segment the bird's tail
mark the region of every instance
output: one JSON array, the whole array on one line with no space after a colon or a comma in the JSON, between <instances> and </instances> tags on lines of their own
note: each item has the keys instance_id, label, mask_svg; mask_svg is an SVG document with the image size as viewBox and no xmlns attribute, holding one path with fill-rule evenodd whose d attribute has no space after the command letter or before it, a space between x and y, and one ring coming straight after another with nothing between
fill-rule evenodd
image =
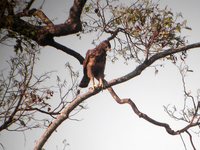
<instances>
[{"instance_id":1,"label":"bird's tail","mask_svg":"<svg viewBox=\"0 0 200 150\"><path fill-rule=\"evenodd\" d=\"M84 75L79 85L79 87L83 88L87 87L90 81L90 79L85 75Z\"/></svg>"}]
</instances>

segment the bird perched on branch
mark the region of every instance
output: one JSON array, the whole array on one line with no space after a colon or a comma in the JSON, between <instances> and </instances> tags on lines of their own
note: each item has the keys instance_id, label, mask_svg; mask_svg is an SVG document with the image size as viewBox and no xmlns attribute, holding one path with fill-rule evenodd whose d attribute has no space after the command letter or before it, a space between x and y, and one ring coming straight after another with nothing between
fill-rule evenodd
<instances>
[{"instance_id":1,"label":"bird perched on branch","mask_svg":"<svg viewBox=\"0 0 200 150\"><path fill-rule=\"evenodd\" d=\"M106 52L111 50L111 46L109 42L110 41L106 41L108 40L102 42L95 48L87 51L85 59L83 63L83 71L84 75L79 85L79 87L87 87L90 81L92 82L93 88L94 89L99 87L103 88L104 86L103 80L104 78L104 73L106 61ZM99 81L98 85L95 84L95 78Z\"/></svg>"}]
</instances>

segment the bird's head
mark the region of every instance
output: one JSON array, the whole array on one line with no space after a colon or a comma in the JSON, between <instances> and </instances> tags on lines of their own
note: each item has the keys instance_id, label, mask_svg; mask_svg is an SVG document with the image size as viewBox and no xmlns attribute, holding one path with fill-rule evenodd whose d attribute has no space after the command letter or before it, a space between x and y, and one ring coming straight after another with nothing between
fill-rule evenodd
<instances>
[{"instance_id":1,"label":"bird's head","mask_svg":"<svg viewBox=\"0 0 200 150\"><path fill-rule=\"evenodd\" d=\"M106 40L104 41L99 45L101 49L104 49L107 53L107 51L111 51L111 45L109 41Z\"/></svg>"}]
</instances>

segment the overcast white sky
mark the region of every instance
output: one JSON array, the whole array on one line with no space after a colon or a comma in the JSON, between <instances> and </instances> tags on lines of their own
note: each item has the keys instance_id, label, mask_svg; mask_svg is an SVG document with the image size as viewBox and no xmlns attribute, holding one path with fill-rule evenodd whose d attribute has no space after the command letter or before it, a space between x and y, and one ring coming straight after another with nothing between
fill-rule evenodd
<instances>
[{"instance_id":1,"label":"overcast white sky","mask_svg":"<svg viewBox=\"0 0 200 150\"><path fill-rule=\"evenodd\" d=\"M162 128L153 125L137 117L127 105L119 105L114 101L107 91L104 91L90 98L86 102L88 109L83 111L74 117L83 121L65 121L51 137L46 144L44 148L48 150L62 149L63 145L62 142L65 138L70 145L66 149L75 150L148 150L185 150L182 142L180 136L171 136ZM169 104L182 106L183 98L183 91L180 76L176 67L172 64L166 63L164 67L159 69L159 73L155 76L153 68L148 69L141 74L141 76L120 85L113 87L121 98L129 97L133 100L141 111L156 119L170 124L175 129L183 127L181 122L174 121L164 112L163 105ZM167 5L171 8L173 12L182 12L184 18L188 20L188 23L193 30L185 33L190 43L200 42L200 21L199 17L200 11L200 1L196 0L160 0L160 4L163 6ZM66 62L70 62L74 67L81 71L82 68L75 59L61 52L49 47L44 47L41 52L41 56L37 66L36 72L40 73L52 70L57 70L60 77L65 79L66 71L64 66ZM10 133L6 132L0 133L0 141L6 148L6 150L20 149L21 150L31 150L34 145L34 141L38 139L43 131L41 130L31 130L33 131L22 133ZM187 77L188 88L194 90L191 92L195 95L197 90L200 86L199 76L200 78L200 49L196 49L191 51L188 59L188 63L194 72ZM71 1L57 0L59 1L47 0L44 8L50 18L57 18L56 23L63 22L68 11L64 9L71 6ZM76 38L70 37L57 38L59 42L72 48L80 51L82 55L85 55L87 49L92 48L92 37L84 37L79 42ZM121 64L121 62L112 63L108 62L106 68L105 74L107 80L122 76L134 69L134 66ZM11 52L4 47L0 47L0 68L4 68L5 63L5 59L8 59ZM196 149L200 149L200 145L199 138L195 138ZM188 135L183 135L185 141L189 140ZM191 149L190 144L186 143L189 150ZM56 81L56 78L51 79Z\"/></svg>"}]
</instances>

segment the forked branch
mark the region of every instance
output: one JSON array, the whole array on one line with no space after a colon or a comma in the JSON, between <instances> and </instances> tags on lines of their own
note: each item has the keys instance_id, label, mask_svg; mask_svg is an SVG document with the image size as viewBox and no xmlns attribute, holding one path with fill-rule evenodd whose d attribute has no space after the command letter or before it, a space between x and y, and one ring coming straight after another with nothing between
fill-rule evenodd
<instances>
[{"instance_id":1,"label":"forked branch","mask_svg":"<svg viewBox=\"0 0 200 150\"><path fill-rule=\"evenodd\" d=\"M144 113L143 113L138 109L136 105L130 98L120 99L119 97L113 89L112 87L109 87L108 90L117 103L122 104L129 104L134 112L141 118L142 118L147 121L155 125L160 126L165 128L168 133L172 135L176 135L180 134L184 132L188 132L186 131L190 128L198 125L198 123L191 123L185 127L179 130L175 131L171 128L168 124L157 121L150 117Z\"/></svg>"},{"instance_id":2,"label":"forked branch","mask_svg":"<svg viewBox=\"0 0 200 150\"><path fill-rule=\"evenodd\" d=\"M142 118L147 121L157 126L159 126L165 128L166 131L171 135L178 135L185 132L189 135L191 144L194 150L196 150L196 149L193 142L192 137L188 130L190 128L195 127L193 126L198 126L199 124L198 122L192 123L194 122L189 123L188 125L181 129L176 131L171 128L169 124L160 122L155 120L139 110L134 102L129 98L122 99L120 98L119 97L113 89L112 87L109 87L108 90L114 99L118 104L129 104L136 115L137 115L141 118ZM106 80L105 82L107 83Z\"/></svg>"},{"instance_id":3,"label":"forked branch","mask_svg":"<svg viewBox=\"0 0 200 150\"><path fill-rule=\"evenodd\" d=\"M151 65L152 64L157 60L158 60L169 55L183 51L187 51L187 50L195 48L200 47L200 43L196 43L180 48L167 50L154 55L145 61L133 70L133 71L126 75L108 82L105 83L107 83L104 88L104 89L108 89L111 94L116 101L120 104L129 104L132 108L135 113L140 117L155 125L160 126L165 128L168 133L172 135L176 135L185 132L190 128L194 126L195 126L199 125L195 123L191 123L182 129L180 130L174 131L169 125L165 123L159 122L153 119L140 111L132 100L128 98L126 99L120 99L114 91L111 86L119 84L123 82L125 82L141 74L141 72ZM78 106L84 101L90 97L98 93L103 89L94 89L96 90L86 92L85 94L79 95L65 108L63 109L62 113L57 116L57 117L46 130L39 140L37 142L35 146L34 150L40 150L46 142L51 135L62 122L69 118L69 114Z\"/></svg>"},{"instance_id":4,"label":"forked branch","mask_svg":"<svg viewBox=\"0 0 200 150\"><path fill-rule=\"evenodd\" d=\"M36 42L38 45L43 46L52 46L63 51L64 52L74 57L82 64L84 58L78 52L63 45L59 44L54 41L54 37L66 36L69 35L77 33L81 31L82 31L82 27L81 16L83 8L86 2L86 0L74 0L74 2L69 12L69 15L65 22L58 24L55 25L45 14L42 10L33 8L34 9L30 9L30 7L34 1L35 0L31 0L29 4L27 6L23 11L16 14L12 13L10 14L13 14L8 16L6 15L2 16L0 22L0 28L3 29L8 29L26 37ZM36 22L36 23L29 22L23 19L24 16L29 17L34 16L40 20L40 22Z\"/></svg>"}]
</instances>

